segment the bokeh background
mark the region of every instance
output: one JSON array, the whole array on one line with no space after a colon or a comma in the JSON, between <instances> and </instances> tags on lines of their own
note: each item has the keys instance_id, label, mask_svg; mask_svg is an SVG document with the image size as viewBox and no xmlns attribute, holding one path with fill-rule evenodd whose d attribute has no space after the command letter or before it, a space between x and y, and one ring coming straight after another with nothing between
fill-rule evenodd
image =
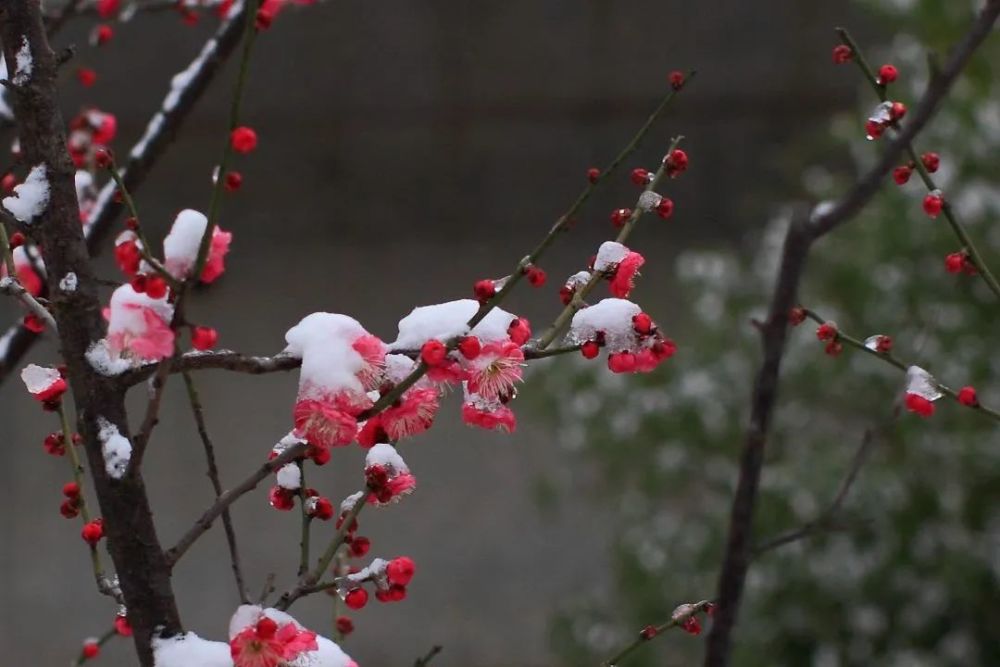
<instances>
[{"instance_id":1,"label":"bokeh background","mask_svg":"<svg viewBox=\"0 0 1000 667\"><path fill-rule=\"evenodd\" d=\"M517 401L519 429L512 437L471 430L459 423L457 399L447 400L434 430L403 447L420 489L402 504L366 515L361 524L377 555L411 555L420 568L405 603L367 606L344 647L364 665L407 665L437 643L445 647L435 664L475 667L597 664L644 624L664 618L677 603L712 595L756 352L749 319L762 308L788 201L834 196L874 154L860 128L874 101L853 69L830 65L834 25L849 25L878 62L891 58L903 71L899 97L910 102L926 77L921 43L939 50L960 34L978 3L965 0L613 2L331 0L283 13L255 49L244 119L261 135L260 149L240 163L245 189L225 200L222 225L236 234L225 278L193 300L194 317L221 330L221 346L254 353L278 352L286 329L315 309L348 313L387 340L412 306L465 297L476 279L506 274L581 189L587 167L608 162L662 97L670 69L698 69L697 77L626 167L652 166L675 134L683 134L693 166L664 190L678 203L673 220L644 223L632 243L648 257L636 298L681 345L677 358L647 377L611 377L597 365L568 358L535 366ZM740 665L960 665L1000 663L1000 516L996 511L1000 445L990 424L945 405L931 424L897 419L858 483L839 531L769 556L753 571L740 638ZM955 281L939 267L954 243L942 226L922 218L916 182L905 193L888 189L851 228L819 247L804 296L851 332L895 334L902 354L919 360L954 385L975 380L985 400L993 386L992 304L973 281ZM77 527L57 514L66 463L44 455L40 441L53 427L14 380L0 387L0 440L8 463L0 468L0 653L8 664L66 664L84 638L107 629L115 609L95 593ZM800 331L790 359L785 397L764 482L760 534L776 533L814 517L832 494L865 428L890 417L900 378L862 358L826 359L809 331ZM78 43L77 61L99 72L94 88L66 85L66 115L90 103L117 114L121 153L140 135L175 72L185 67L215 26L212 18L190 28L168 12L136 16L102 50L86 47L87 25L65 30L56 44ZM1000 110L995 93L998 41L994 35L921 145L944 153L943 180L990 257L1000 256L998 173ZM198 375L226 484L240 480L289 428L296 376L235 377L213 372ZM234 69L228 67L136 197L152 237L161 238L178 209L207 207L211 171L224 131ZM212 499L193 422L176 382L171 384L145 466L161 540L171 545ZM541 327L557 313L560 278L578 270L611 231L607 212L635 201L626 171L590 205L543 264L551 278L544 290L519 290L507 306ZM220 527L204 537L177 568L174 581L185 626L205 637L221 639L237 601ZM299 521L267 506L265 484L233 509L247 575L254 589L273 571L281 585L294 574ZM308 482L335 499L356 490L364 452L344 449ZM646 647L633 665L692 665L701 642L679 634ZM300 620L323 633L333 620L330 599L314 596L294 608ZM116 641L104 650L103 665L134 665L129 642ZM42 344L31 358L53 362L54 350ZM106 251L99 261L107 278L117 277ZM4 323L18 316L13 304L0 302Z\"/></svg>"}]
</instances>

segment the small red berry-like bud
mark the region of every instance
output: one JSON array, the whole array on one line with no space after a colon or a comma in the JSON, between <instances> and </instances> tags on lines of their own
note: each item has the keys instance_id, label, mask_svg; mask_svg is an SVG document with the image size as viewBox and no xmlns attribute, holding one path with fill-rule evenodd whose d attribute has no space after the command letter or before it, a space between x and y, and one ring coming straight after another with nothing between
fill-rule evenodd
<instances>
[{"instance_id":1,"label":"small red berry-like bud","mask_svg":"<svg viewBox=\"0 0 1000 667\"><path fill-rule=\"evenodd\" d=\"M362 608L367 604L368 598L368 592L363 588L358 587L351 590L347 593L344 599L346 605L351 609L358 610Z\"/></svg>"},{"instance_id":2,"label":"small red berry-like bud","mask_svg":"<svg viewBox=\"0 0 1000 667\"><path fill-rule=\"evenodd\" d=\"M679 90L685 85L685 76L683 72L678 70L669 72L668 79L671 86L674 90Z\"/></svg>"},{"instance_id":3,"label":"small red berry-like bud","mask_svg":"<svg viewBox=\"0 0 1000 667\"><path fill-rule=\"evenodd\" d=\"M126 228L133 231L137 230L139 226L138 219L133 216L129 216L124 223Z\"/></svg>"},{"instance_id":4,"label":"small red berry-like bud","mask_svg":"<svg viewBox=\"0 0 1000 667\"><path fill-rule=\"evenodd\" d=\"M447 348L440 340L432 339L425 342L421 348L420 355L421 360L429 367L436 367L440 366L445 362L447 355Z\"/></svg>"},{"instance_id":5,"label":"small red berry-like bud","mask_svg":"<svg viewBox=\"0 0 1000 667\"><path fill-rule=\"evenodd\" d=\"M797 306L790 309L788 318L789 322L792 326L797 326L806 320L806 313L805 309L799 306Z\"/></svg>"},{"instance_id":6,"label":"small red berry-like bud","mask_svg":"<svg viewBox=\"0 0 1000 667\"><path fill-rule=\"evenodd\" d=\"M531 333L530 324L526 318L520 317L512 320L508 327L508 335L515 344L524 345L530 339Z\"/></svg>"},{"instance_id":7,"label":"small red berry-like bud","mask_svg":"<svg viewBox=\"0 0 1000 667\"><path fill-rule=\"evenodd\" d=\"M466 336L460 339L457 347L462 356L469 360L474 360L480 355L482 347L479 339L475 336Z\"/></svg>"},{"instance_id":8,"label":"small red berry-like bud","mask_svg":"<svg viewBox=\"0 0 1000 667\"><path fill-rule=\"evenodd\" d=\"M837 335L837 329L835 324L828 322L822 324L817 328L816 333L818 340L823 341L827 341L834 340Z\"/></svg>"},{"instance_id":9,"label":"small red berry-like bud","mask_svg":"<svg viewBox=\"0 0 1000 667\"><path fill-rule=\"evenodd\" d=\"M352 539L350 543L350 549L352 556L360 558L364 556L369 552L371 543L369 538L363 536L359 536Z\"/></svg>"},{"instance_id":10,"label":"small red berry-like bud","mask_svg":"<svg viewBox=\"0 0 1000 667\"><path fill-rule=\"evenodd\" d=\"M947 254L945 261L945 267L948 273L957 274L962 272L966 259L964 253L958 252Z\"/></svg>"},{"instance_id":11,"label":"small red berry-like bud","mask_svg":"<svg viewBox=\"0 0 1000 667\"><path fill-rule=\"evenodd\" d=\"M346 636L352 633L354 629L353 621L349 617L341 615L336 618L336 628L338 633L343 636Z\"/></svg>"},{"instance_id":12,"label":"small red berry-like bud","mask_svg":"<svg viewBox=\"0 0 1000 667\"><path fill-rule=\"evenodd\" d=\"M105 19L111 18L116 14L120 8L121 0L99 0L95 3L95 7L100 18Z\"/></svg>"},{"instance_id":13,"label":"small red berry-like bud","mask_svg":"<svg viewBox=\"0 0 1000 667\"><path fill-rule=\"evenodd\" d=\"M568 305L571 301L576 290L568 286L564 285L560 289L559 293L560 299L563 305Z\"/></svg>"},{"instance_id":14,"label":"small red berry-like bud","mask_svg":"<svg viewBox=\"0 0 1000 667\"><path fill-rule=\"evenodd\" d=\"M667 173L669 177L674 178L687 170L689 159L687 153L681 149L675 149L666 157L665 161L667 168Z\"/></svg>"},{"instance_id":15,"label":"small red berry-like bud","mask_svg":"<svg viewBox=\"0 0 1000 667\"><path fill-rule=\"evenodd\" d=\"M652 332L653 326L653 322L650 316L644 312L640 312L632 318L633 329L641 335L648 335Z\"/></svg>"},{"instance_id":16,"label":"small red berry-like bud","mask_svg":"<svg viewBox=\"0 0 1000 667\"><path fill-rule=\"evenodd\" d=\"M652 625L647 625L640 631L640 635L641 639L645 640L649 640L655 637L658 633L656 627Z\"/></svg>"},{"instance_id":17,"label":"small red berry-like bud","mask_svg":"<svg viewBox=\"0 0 1000 667\"><path fill-rule=\"evenodd\" d=\"M225 174L224 181L224 188L229 192L235 192L241 188L243 180L242 173L235 171L230 171Z\"/></svg>"},{"instance_id":18,"label":"small red berry-like bud","mask_svg":"<svg viewBox=\"0 0 1000 667\"><path fill-rule=\"evenodd\" d=\"M600 352L600 345L595 341L585 341L581 347L581 353L585 359L592 359L597 357Z\"/></svg>"},{"instance_id":19,"label":"small red berry-like bud","mask_svg":"<svg viewBox=\"0 0 1000 667\"><path fill-rule=\"evenodd\" d=\"M488 279L478 280L474 285L474 293L477 299L480 303L484 303L494 296L496 293L495 281Z\"/></svg>"},{"instance_id":20,"label":"small red berry-like bud","mask_svg":"<svg viewBox=\"0 0 1000 667\"><path fill-rule=\"evenodd\" d=\"M11 192L17 183L17 179L14 174L9 172L4 175L2 179L0 179L0 187L6 192Z\"/></svg>"},{"instance_id":21,"label":"small red berry-like bud","mask_svg":"<svg viewBox=\"0 0 1000 667\"><path fill-rule=\"evenodd\" d=\"M526 271L526 277L529 283L534 287L540 287L544 285L547 279L546 271L536 266L529 266Z\"/></svg>"},{"instance_id":22,"label":"small red berry-like bud","mask_svg":"<svg viewBox=\"0 0 1000 667\"><path fill-rule=\"evenodd\" d=\"M291 511L294 507L295 492L283 488L278 486L273 486L269 491L268 498L271 506L280 511Z\"/></svg>"},{"instance_id":23,"label":"small red berry-like bud","mask_svg":"<svg viewBox=\"0 0 1000 667\"><path fill-rule=\"evenodd\" d=\"M329 448L325 447L318 447L314 445L310 445L307 450L306 456L310 458L316 466L325 466L331 459L331 452Z\"/></svg>"},{"instance_id":24,"label":"small red berry-like bud","mask_svg":"<svg viewBox=\"0 0 1000 667\"><path fill-rule=\"evenodd\" d=\"M638 186L644 186L649 183L650 177L650 172L643 168L634 168L631 173L631 179L634 184Z\"/></svg>"},{"instance_id":25,"label":"small red berry-like bud","mask_svg":"<svg viewBox=\"0 0 1000 667\"><path fill-rule=\"evenodd\" d=\"M592 167L587 170L587 175L588 181L592 184L596 183L599 179L601 175L601 170L595 167Z\"/></svg>"},{"instance_id":26,"label":"small red berry-like bud","mask_svg":"<svg viewBox=\"0 0 1000 667\"><path fill-rule=\"evenodd\" d=\"M78 483L74 481L65 483L62 490L63 495L69 498L75 498L79 497L80 493L80 488Z\"/></svg>"},{"instance_id":27,"label":"small red berry-like bud","mask_svg":"<svg viewBox=\"0 0 1000 667\"><path fill-rule=\"evenodd\" d=\"M237 153L246 154L252 151L256 148L258 140L256 132L252 128L245 126L241 126L232 130L230 137L231 146Z\"/></svg>"},{"instance_id":28,"label":"small red berry-like bud","mask_svg":"<svg viewBox=\"0 0 1000 667\"><path fill-rule=\"evenodd\" d=\"M840 44L835 46L832 52L832 59L834 64L843 64L849 62L853 57L853 51L847 44Z\"/></svg>"},{"instance_id":29,"label":"small red berry-like bud","mask_svg":"<svg viewBox=\"0 0 1000 667\"><path fill-rule=\"evenodd\" d=\"M400 556L389 562L386 567L386 575L390 583L405 586L409 584L415 573L415 564L413 560L406 556Z\"/></svg>"},{"instance_id":30,"label":"small red berry-like bud","mask_svg":"<svg viewBox=\"0 0 1000 667\"><path fill-rule=\"evenodd\" d=\"M963 405L969 407L977 407L979 404L977 393L974 387L970 386L965 386L959 390L957 397L959 402Z\"/></svg>"},{"instance_id":31,"label":"small red berry-like bud","mask_svg":"<svg viewBox=\"0 0 1000 667\"><path fill-rule=\"evenodd\" d=\"M147 276L142 274L138 274L130 280L130 284L134 290L138 293L145 293L147 284Z\"/></svg>"},{"instance_id":32,"label":"small red berry-like bud","mask_svg":"<svg viewBox=\"0 0 1000 667\"><path fill-rule=\"evenodd\" d=\"M84 525L81 531L81 538L92 547L96 545L104 535L103 527L103 523L101 519L95 519Z\"/></svg>"},{"instance_id":33,"label":"small red berry-like bud","mask_svg":"<svg viewBox=\"0 0 1000 667\"><path fill-rule=\"evenodd\" d=\"M929 417L934 414L935 406L931 401L915 393L907 393L905 399L905 405L908 410L922 417Z\"/></svg>"},{"instance_id":34,"label":"small red berry-like bud","mask_svg":"<svg viewBox=\"0 0 1000 667\"><path fill-rule=\"evenodd\" d=\"M133 631L129 622L126 616L120 615L115 618L113 625L117 634L123 637L132 637Z\"/></svg>"},{"instance_id":35,"label":"small red berry-like bud","mask_svg":"<svg viewBox=\"0 0 1000 667\"><path fill-rule=\"evenodd\" d=\"M65 500L60 506L60 512L63 517L67 519L71 519L76 518L79 514L79 503L78 499L73 499L71 500Z\"/></svg>"},{"instance_id":36,"label":"small red berry-like bud","mask_svg":"<svg viewBox=\"0 0 1000 667\"><path fill-rule=\"evenodd\" d=\"M843 350L843 346L838 340L834 340L827 343L824 349L825 353L830 356L838 356Z\"/></svg>"},{"instance_id":37,"label":"small red berry-like bud","mask_svg":"<svg viewBox=\"0 0 1000 667\"><path fill-rule=\"evenodd\" d=\"M875 351L882 354L887 354L892 351L893 341L891 337L886 335L880 335L877 339L875 345Z\"/></svg>"},{"instance_id":38,"label":"small red berry-like bud","mask_svg":"<svg viewBox=\"0 0 1000 667\"><path fill-rule=\"evenodd\" d=\"M940 156L934 152L928 152L921 155L921 160L924 166L929 173L934 173L940 168Z\"/></svg>"},{"instance_id":39,"label":"small red berry-like bud","mask_svg":"<svg viewBox=\"0 0 1000 667\"><path fill-rule=\"evenodd\" d=\"M317 499L311 513L312 517L324 521L328 521L334 516L334 509L332 503L328 498L321 497ZM326 460L330 460L328 456ZM328 452L330 450L324 450Z\"/></svg>"},{"instance_id":40,"label":"small red berry-like bud","mask_svg":"<svg viewBox=\"0 0 1000 667\"><path fill-rule=\"evenodd\" d=\"M268 617L264 616L257 622L256 631L257 636L262 639L270 639L274 637L278 628L277 622Z\"/></svg>"},{"instance_id":41,"label":"small red berry-like bud","mask_svg":"<svg viewBox=\"0 0 1000 667\"><path fill-rule=\"evenodd\" d=\"M865 127L866 133L869 138L873 140L880 138L884 132L885 126L879 121L870 119L866 122Z\"/></svg>"},{"instance_id":42,"label":"small red berry-like bud","mask_svg":"<svg viewBox=\"0 0 1000 667\"><path fill-rule=\"evenodd\" d=\"M267 30L272 25L274 18L274 14L271 10L261 7L257 12L255 18L255 28L259 31Z\"/></svg>"},{"instance_id":43,"label":"small red berry-like bud","mask_svg":"<svg viewBox=\"0 0 1000 667\"><path fill-rule=\"evenodd\" d=\"M42 333L45 328L45 324L43 320L33 313L29 313L23 317L22 324L26 329L34 333Z\"/></svg>"},{"instance_id":44,"label":"small red berry-like bud","mask_svg":"<svg viewBox=\"0 0 1000 667\"><path fill-rule=\"evenodd\" d=\"M12 250L24 244L25 240L25 235L21 232L18 231L13 233L9 238L9 246L11 250Z\"/></svg>"},{"instance_id":45,"label":"small red berry-like bud","mask_svg":"<svg viewBox=\"0 0 1000 667\"><path fill-rule=\"evenodd\" d=\"M718 605L712 602L705 603L704 610L708 616L713 617L717 609Z\"/></svg>"},{"instance_id":46,"label":"small red berry-like bud","mask_svg":"<svg viewBox=\"0 0 1000 667\"><path fill-rule=\"evenodd\" d=\"M114 162L113 157L109 149L103 148L99 148L95 154L95 163L98 168L105 169L111 168Z\"/></svg>"},{"instance_id":47,"label":"small red berry-like bud","mask_svg":"<svg viewBox=\"0 0 1000 667\"><path fill-rule=\"evenodd\" d=\"M102 24L97 26L93 34L93 42L99 46L106 44L113 38L113 30L111 26L106 24Z\"/></svg>"},{"instance_id":48,"label":"small red berry-like bud","mask_svg":"<svg viewBox=\"0 0 1000 667\"><path fill-rule=\"evenodd\" d=\"M698 636L702 630L701 624L698 618L692 615L684 620L681 626L684 631L692 635Z\"/></svg>"},{"instance_id":49,"label":"small red berry-like bud","mask_svg":"<svg viewBox=\"0 0 1000 667\"><path fill-rule=\"evenodd\" d=\"M613 211L610 216L610 219L613 225L617 228L623 227L630 218L632 214L632 210L628 208L621 208Z\"/></svg>"},{"instance_id":50,"label":"small red berry-like bud","mask_svg":"<svg viewBox=\"0 0 1000 667\"><path fill-rule=\"evenodd\" d=\"M925 197L923 201L923 210L929 217L934 218L938 217L943 210L944 202L942 195L935 192L932 192Z\"/></svg>"},{"instance_id":51,"label":"small red berry-like bud","mask_svg":"<svg viewBox=\"0 0 1000 667\"><path fill-rule=\"evenodd\" d=\"M85 87L89 87L93 86L97 79L97 74L93 69L81 67L77 69L76 75L79 82Z\"/></svg>"},{"instance_id":52,"label":"small red berry-like bud","mask_svg":"<svg viewBox=\"0 0 1000 667\"><path fill-rule=\"evenodd\" d=\"M63 456L65 453L65 438L61 432L53 432L46 436L43 442L43 447L48 454L55 456Z\"/></svg>"},{"instance_id":53,"label":"small red berry-like bud","mask_svg":"<svg viewBox=\"0 0 1000 667\"><path fill-rule=\"evenodd\" d=\"M168 286L165 279L161 276L157 275L149 275L146 280L146 294L153 299L160 299L166 296L168 291Z\"/></svg>"},{"instance_id":54,"label":"small red berry-like bud","mask_svg":"<svg viewBox=\"0 0 1000 667\"><path fill-rule=\"evenodd\" d=\"M908 182L912 174L912 168L906 165L897 167L893 171L893 180L899 185L903 185Z\"/></svg>"},{"instance_id":55,"label":"small red berry-like bud","mask_svg":"<svg viewBox=\"0 0 1000 667\"><path fill-rule=\"evenodd\" d=\"M893 102L890 110L890 114L893 121L897 121L903 118L907 112L907 108L905 104L897 101L898 102Z\"/></svg>"},{"instance_id":56,"label":"small red berry-like bud","mask_svg":"<svg viewBox=\"0 0 1000 667\"><path fill-rule=\"evenodd\" d=\"M611 371L615 373L623 373L634 372L636 365L636 359L634 354L626 351L608 355L608 366Z\"/></svg>"},{"instance_id":57,"label":"small red berry-like bud","mask_svg":"<svg viewBox=\"0 0 1000 667\"><path fill-rule=\"evenodd\" d=\"M202 326L194 326L191 332L191 340L192 346L197 350L202 351L212 349L215 345L218 339L218 333L214 328Z\"/></svg>"},{"instance_id":58,"label":"small red berry-like bud","mask_svg":"<svg viewBox=\"0 0 1000 667\"><path fill-rule=\"evenodd\" d=\"M896 67L890 64L885 64L880 67L878 75L879 83L884 86L888 84L896 81L898 75L898 71Z\"/></svg>"},{"instance_id":59,"label":"small red berry-like bud","mask_svg":"<svg viewBox=\"0 0 1000 667\"><path fill-rule=\"evenodd\" d=\"M669 197L662 197L656 207L655 210L658 216L663 219L667 219L671 217L674 210L674 203Z\"/></svg>"},{"instance_id":60,"label":"small red berry-like bud","mask_svg":"<svg viewBox=\"0 0 1000 667\"><path fill-rule=\"evenodd\" d=\"M100 645L95 641L89 640L82 645L82 655L85 660L89 660L97 657L100 652Z\"/></svg>"},{"instance_id":61,"label":"small red berry-like bud","mask_svg":"<svg viewBox=\"0 0 1000 667\"><path fill-rule=\"evenodd\" d=\"M403 601L406 597L406 588L404 585L396 584L391 584L387 592L386 599L383 601L396 602Z\"/></svg>"}]
</instances>

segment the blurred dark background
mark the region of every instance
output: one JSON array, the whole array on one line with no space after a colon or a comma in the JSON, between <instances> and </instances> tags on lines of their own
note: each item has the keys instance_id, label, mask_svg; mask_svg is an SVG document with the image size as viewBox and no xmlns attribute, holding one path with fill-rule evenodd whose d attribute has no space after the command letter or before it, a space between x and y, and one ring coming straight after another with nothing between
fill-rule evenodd
<instances>
[{"instance_id":1,"label":"blurred dark background","mask_svg":"<svg viewBox=\"0 0 1000 667\"><path fill-rule=\"evenodd\" d=\"M285 11L257 43L243 119L259 131L260 149L239 161L245 189L226 198L221 225L236 233L225 278L193 300L194 317L221 330L220 346L255 353L278 352L286 329L314 309L349 313L385 339L393 339L396 321L415 305L466 297L475 279L506 274L581 189L588 166L605 164L637 129L664 93L671 69L698 69L698 75L617 180L588 206L576 229L543 262L551 281L542 291L519 291L508 306L541 327L557 313L560 279L578 269L611 232L607 212L635 201L627 169L656 164L672 135L683 133L692 168L664 190L678 203L673 220L644 223L633 242L648 258L641 298L646 309L670 329L679 295L671 278L672 257L683 247L738 246L760 229L773 204L799 187L784 157L795 138L823 129L831 114L852 104L856 80L829 75L833 26L851 21L850 3L789 0L682 2L428 0L424 2L338 0ZM444 645L440 665L558 665L547 638L550 616L565 598L606 582L609 512L570 502L542 515L536 507L538 474L582 475L553 444L552 425L529 407L539 391L529 378L519 400L519 431L511 438L464 428L454 400L447 401L434 431L402 447L421 487L401 505L368 513L360 531L372 538L374 555L409 554L419 567L406 602L366 607L345 647L362 665L406 665L434 644ZM0 437L7 462L0 470L5 509L0 515L0 651L6 665L66 664L83 638L106 630L115 611L94 589L77 525L58 514L59 489L69 476L64 462L44 455L41 440L53 428L14 379L0 387ZM217 22L209 16L190 28L169 12L136 16L101 50L85 46L90 20L79 20L55 44L78 43L77 62L95 68L100 79L90 90L66 84L65 114L90 103L118 115L117 151L125 153L160 103L172 75L186 66ZM289 428L296 376L247 377L207 373L198 375L226 484L241 479ZM234 72L230 65L213 86L136 198L150 233L159 239L180 208L206 208L212 167L220 146ZM172 383L145 467L160 536L171 545L212 498L193 423L177 383ZM221 529L213 529L176 570L175 585L185 626L205 637L221 639L236 601ZM286 584L294 570L299 522L266 506L266 484L234 507L244 563L253 589L272 571ZM356 490L363 453L350 447L308 482L336 499ZM303 622L329 635L330 601L317 595L294 609ZM133 665L129 643L110 643L101 664ZM52 347L37 346L32 360L54 362ZM101 261L106 277L115 279L107 242ZM4 325L18 316L11 302L1 302Z\"/></svg>"}]
</instances>

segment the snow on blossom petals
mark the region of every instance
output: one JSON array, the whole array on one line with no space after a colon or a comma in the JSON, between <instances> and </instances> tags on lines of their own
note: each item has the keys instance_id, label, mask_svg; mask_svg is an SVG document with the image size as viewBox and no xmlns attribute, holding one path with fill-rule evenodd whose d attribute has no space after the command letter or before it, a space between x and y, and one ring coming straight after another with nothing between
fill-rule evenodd
<instances>
[{"instance_id":1,"label":"snow on blossom petals","mask_svg":"<svg viewBox=\"0 0 1000 667\"><path fill-rule=\"evenodd\" d=\"M631 348L635 337L633 326L633 318L642 312L641 308L633 302L617 298L607 298L577 312L572 320L568 337L574 344L581 344L597 338L602 334L606 345L610 351L615 352Z\"/></svg>"},{"instance_id":2,"label":"snow on blossom petals","mask_svg":"<svg viewBox=\"0 0 1000 667\"><path fill-rule=\"evenodd\" d=\"M2 201L2 206L18 220L23 223L30 224L45 211L48 205L50 196L50 188L47 178L47 166L43 163L33 166L24 182L15 186L12 196L5 197Z\"/></svg>"},{"instance_id":3,"label":"snow on blossom petals","mask_svg":"<svg viewBox=\"0 0 1000 667\"><path fill-rule=\"evenodd\" d=\"M516 428L516 418L512 410L505 405L495 402L473 400L462 404L462 419L465 424L489 430L497 430L502 432L513 433Z\"/></svg>"},{"instance_id":4,"label":"snow on blossom petals","mask_svg":"<svg viewBox=\"0 0 1000 667\"><path fill-rule=\"evenodd\" d=\"M208 225L207 217L200 212L192 209L184 209L176 217L170 231L164 239L164 266L177 279L186 279L196 263L200 244ZM224 258L228 251L233 235L214 226L207 256L200 278L203 283L211 283L224 273Z\"/></svg>"},{"instance_id":5,"label":"snow on blossom petals","mask_svg":"<svg viewBox=\"0 0 1000 667\"><path fill-rule=\"evenodd\" d=\"M610 286L610 291L615 297L622 298L627 298L634 287L634 280L645 261L642 255L631 250L618 264L611 279Z\"/></svg>"},{"instance_id":6,"label":"snow on blossom petals","mask_svg":"<svg viewBox=\"0 0 1000 667\"><path fill-rule=\"evenodd\" d=\"M627 247L620 243L613 241L605 241L599 248L594 261L594 270L603 272L613 270L631 251ZM589 273L587 277L589 280Z\"/></svg>"},{"instance_id":7,"label":"snow on blossom petals","mask_svg":"<svg viewBox=\"0 0 1000 667\"><path fill-rule=\"evenodd\" d=\"M59 398L68 388L67 384L57 369L49 367L44 367L34 364L30 364L21 371L21 378L30 394L37 400L41 402L53 401Z\"/></svg>"},{"instance_id":8,"label":"snow on blossom petals","mask_svg":"<svg viewBox=\"0 0 1000 667\"><path fill-rule=\"evenodd\" d=\"M487 399L498 399L502 397L510 397L516 382L521 381L524 354L520 347L512 341L490 343L482 347L478 357L468 362L467 366L469 371L468 390Z\"/></svg>"},{"instance_id":9,"label":"snow on blossom petals","mask_svg":"<svg viewBox=\"0 0 1000 667\"><path fill-rule=\"evenodd\" d=\"M109 351L118 356L128 353L142 360L153 361L168 357L173 353L174 341L174 333L169 326L173 316L173 307L166 298L154 299L143 293L136 292L130 284L124 284L113 292L110 302L110 314L107 339Z\"/></svg>"},{"instance_id":10,"label":"snow on blossom petals","mask_svg":"<svg viewBox=\"0 0 1000 667\"><path fill-rule=\"evenodd\" d=\"M283 667L286 663L291 667L357 667L353 660L341 650L337 644L308 630L289 614L272 608L263 609L255 605L240 605L230 620L228 636L231 642L247 630L252 629L256 631L262 620L267 619L277 625L272 639L278 639L286 653L295 653L295 656L283 657L275 663L275 667ZM243 663L227 653L226 667L240 667L266 665L271 663ZM207 665L197 662L184 663L184 667L216 667L214 663ZM181 667L180 663L168 665L168 667ZM265 636L270 634L270 628L265 627ZM157 661L156 667L162 667Z\"/></svg>"},{"instance_id":11,"label":"snow on blossom petals","mask_svg":"<svg viewBox=\"0 0 1000 667\"><path fill-rule=\"evenodd\" d=\"M455 337L469 334L477 336L483 344L508 338L507 329L516 316L499 308L494 308L470 331L467 324L479 310L480 304L473 299L461 299L444 303L414 308L407 316L400 320L397 339L389 346L391 350L419 349L425 342L431 339L446 341Z\"/></svg>"},{"instance_id":12,"label":"snow on blossom petals","mask_svg":"<svg viewBox=\"0 0 1000 667\"><path fill-rule=\"evenodd\" d=\"M937 382L929 372L917 366L910 366L907 370L907 377L906 394L914 394L932 402L941 398L943 394L939 389Z\"/></svg>"},{"instance_id":13,"label":"snow on blossom petals","mask_svg":"<svg viewBox=\"0 0 1000 667\"><path fill-rule=\"evenodd\" d=\"M176 635L166 639L154 637L152 643L155 667L190 667L194 665L201 667L233 667L230 645L226 642L209 641L201 638L192 631L184 634Z\"/></svg>"},{"instance_id":14,"label":"snow on blossom petals","mask_svg":"<svg viewBox=\"0 0 1000 667\"><path fill-rule=\"evenodd\" d=\"M357 432L357 420L355 415L360 412L341 399L346 395L342 393L319 399L301 399L296 402L293 412L293 417L295 428L294 432L297 437L303 438L311 444L318 447L342 446L352 443Z\"/></svg>"},{"instance_id":15,"label":"snow on blossom petals","mask_svg":"<svg viewBox=\"0 0 1000 667\"><path fill-rule=\"evenodd\" d=\"M385 443L378 443L369 449L365 461L365 476L370 492L367 499L368 503L381 506L399 501L402 496L412 493L416 486L416 481L405 462L392 445Z\"/></svg>"}]
</instances>

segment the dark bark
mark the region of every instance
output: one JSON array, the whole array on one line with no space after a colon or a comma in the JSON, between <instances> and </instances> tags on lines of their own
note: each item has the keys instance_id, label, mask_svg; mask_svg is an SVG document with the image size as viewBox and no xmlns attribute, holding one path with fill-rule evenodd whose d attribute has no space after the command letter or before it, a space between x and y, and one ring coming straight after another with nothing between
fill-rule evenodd
<instances>
[{"instance_id":1,"label":"dark bark","mask_svg":"<svg viewBox=\"0 0 1000 667\"><path fill-rule=\"evenodd\" d=\"M26 227L41 249L47 267L50 299L59 330L59 342L76 406L78 427L83 436L86 453L107 536L107 547L115 565L126 604L140 662L145 667L153 666L150 642L155 630L167 636L181 632L181 624L171 587L169 568L159 544L141 473L131 468L121 480L112 479L105 473L97 422L100 417L117 426L122 435L129 436L122 387L92 370L84 355L91 342L103 336L103 324L94 275L80 224L74 181L74 168L65 147L64 123L57 105L55 80L57 67L55 57L47 42L37 0L4 0L0 5L0 35L8 64L16 62L15 54L27 38L34 65L28 81L10 90L26 166L45 164L51 195L45 211ZM78 288L71 293L56 289L59 280L70 271L78 277Z\"/></svg>"}]
</instances>

